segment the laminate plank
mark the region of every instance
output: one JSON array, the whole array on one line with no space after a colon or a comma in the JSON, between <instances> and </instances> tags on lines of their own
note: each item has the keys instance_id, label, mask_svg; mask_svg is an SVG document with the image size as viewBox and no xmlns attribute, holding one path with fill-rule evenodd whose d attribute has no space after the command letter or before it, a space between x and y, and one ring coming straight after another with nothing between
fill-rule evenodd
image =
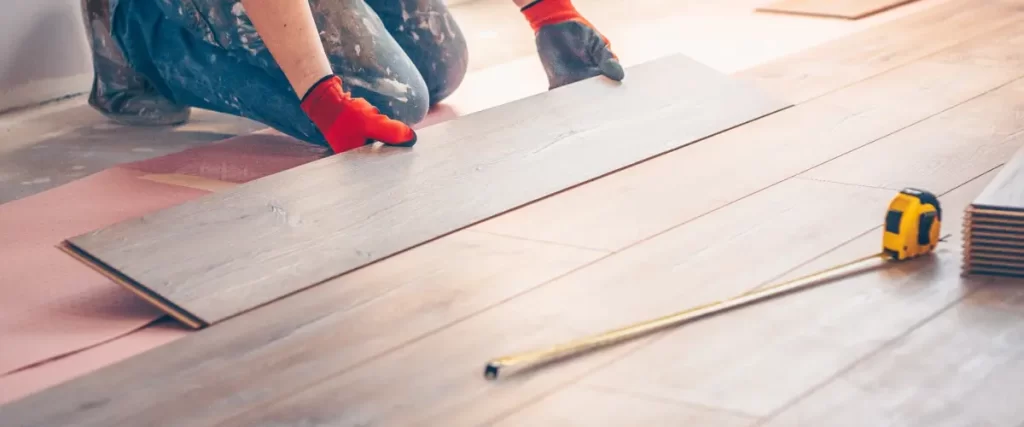
<instances>
[{"instance_id":1,"label":"laminate plank","mask_svg":"<svg viewBox=\"0 0 1024 427\"><path fill-rule=\"evenodd\" d=\"M972 0L952 0L935 5L924 11L894 20L757 66L741 72L737 75L795 104L801 103L923 58L989 32L1017 20L1021 13L1020 1L988 1L980 3Z\"/></svg>"},{"instance_id":2,"label":"laminate plank","mask_svg":"<svg viewBox=\"0 0 1024 427\"><path fill-rule=\"evenodd\" d=\"M69 239L71 248L105 270L115 273L127 284L166 302L166 309L209 325L528 203L680 147L787 107L752 87L678 54L629 68L630 79L619 85L598 77L422 129L416 149L357 150L322 159L159 212Z\"/></svg>"},{"instance_id":3,"label":"laminate plank","mask_svg":"<svg viewBox=\"0 0 1024 427\"><path fill-rule=\"evenodd\" d=\"M916 0L778 0L757 8L756 11L822 17L837 18L853 20L862 18L879 13L910 3Z\"/></svg>"},{"instance_id":4,"label":"laminate plank","mask_svg":"<svg viewBox=\"0 0 1024 427\"><path fill-rule=\"evenodd\" d=\"M217 423L255 406L260 406L298 391L335 372L353 368L414 340L606 255L600 252L461 231L326 283L223 322L144 353L0 407L0 424L7 426L47 426L178 425L192 427Z\"/></svg>"},{"instance_id":5,"label":"laminate plank","mask_svg":"<svg viewBox=\"0 0 1024 427\"><path fill-rule=\"evenodd\" d=\"M491 425L498 427L544 426L584 426L588 427L603 426L656 426L675 427L683 425L725 427L748 427L758 420L747 416L713 409L686 405L660 399L655 399L581 386L570 386Z\"/></svg>"},{"instance_id":6,"label":"laminate plank","mask_svg":"<svg viewBox=\"0 0 1024 427\"><path fill-rule=\"evenodd\" d=\"M1024 148L1019 148L1012 156L1000 173L978 198L972 204L973 208L1016 211L1024 211Z\"/></svg>"},{"instance_id":7,"label":"laminate plank","mask_svg":"<svg viewBox=\"0 0 1024 427\"><path fill-rule=\"evenodd\" d=\"M826 426L915 426L948 427L958 426L1015 427L1024 423L1024 410L1017 395L1024 380L1024 290L1019 281L1000 279L993 283L983 286L966 299L867 358L788 408L765 425L771 427L805 425Z\"/></svg>"},{"instance_id":8,"label":"laminate plank","mask_svg":"<svg viewBox=\"0 0 1024 427\"><path fill-rule=\"evenodd\" d=\"M1005 57L1006 66L995 66L993 62L977 60L970 52L992 49L1014 49L1016 44L1007 42L1005 35L1017 33L1019 25L1013 24L908 65L893 70L710 138L704 142L658 158L503 215L481 224L478 228L497 234L611 250L618 250L742 198L773 183L784 180L916 123L1018 78L1024 67L1013 68L1018 62L1015 58Z\"/></svg>"},{"instance_id":9,"label":"laminate plank","mask_svg":"<svg viewBox=\"0 0 1024 427\"><path fill-rule=\"evenodd\" d=\"M1018 79L1008 84L948 110L808 171L800 175L808 178L887 188L896 190L908 186L927 188L934 192L944 192L969 178L1006 162L1024 142L1024 80ZM994 68L1006 68L1007 72L1013 74L1024 68L1024 58L1018 54L1024 47L1024 29L1017 27L1003 33L988 46L978 46L977 50L961 53L950 59L956 62L987 63L999 62ZM970 60L960 55L972 55ZM1010 58L1004 62L1000 57Z\"/></svg>"},{"instance_id":10,"label":"laminate plank","mask_svg":"<svg viewBox=\"0 0 1024 427\"><path fill-rule=\"evenodd\" d=\"M654 343L581 380L584 384L737 411L760 417L769 415L866 355L958 300L983 279L961 277L959 273L960 235L954 234L929 257L871 270L795 294L672 331ZM818 251L823 255L778 279L794 278L881 250L882 229L880 217L869 232L835 248L819 243ZM946 220L955 224L963 209L995 174L991 173L940 197ZM842 219L836 218L835 227L847 228ZM875 210L876 217L885 210Z\"/></svg>"},{"instance_id":11,"label":"laminate plank","mask_svg":"<svg viewBox=\"0 0 1024 427\"><path fill-rule=\"evenodd\" d=\"M353 370L319 377L320 381L271 405L256 406L224 425L268 424L273 425L438 425L453 426L489 424L492 419L556 390L573 379L629 351L643 340L567 361L549 369L509 376L493 383L483 379L483 364L493 357L538 348L726 297L765 281L880 223L879 213L893 195L888 191L793 179L705 217L606 258L423 339L383 355Z\"/></svg>"}]
</instances>

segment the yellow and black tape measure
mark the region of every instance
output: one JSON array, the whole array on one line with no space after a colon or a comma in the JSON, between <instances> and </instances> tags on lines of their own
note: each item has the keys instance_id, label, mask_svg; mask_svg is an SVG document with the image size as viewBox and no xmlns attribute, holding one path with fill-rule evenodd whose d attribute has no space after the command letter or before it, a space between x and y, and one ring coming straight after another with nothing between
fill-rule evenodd
<instances>
[{"instance_id":1,"label":"yellow and black tape measure","mask_svg":"<svg viewBox=\"0 0 1024 427\"><path fill-rule=\"evenodd\" d=\"M911 188L905 188L890 203L885 220L883 239L883 252L893 260L903 260L920 256L933 251L939 243L942 217L941 207L937 197L932 193L922 190Z\"/></svg>"}]
</instances>

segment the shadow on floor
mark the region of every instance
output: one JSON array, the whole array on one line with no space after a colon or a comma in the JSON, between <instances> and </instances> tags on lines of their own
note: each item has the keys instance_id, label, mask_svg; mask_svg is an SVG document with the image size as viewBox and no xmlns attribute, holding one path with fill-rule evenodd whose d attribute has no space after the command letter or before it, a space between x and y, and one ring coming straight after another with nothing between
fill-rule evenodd
<instances>
[{"instance_id":1,"label":"shadow on floor","mask_svg":"<svg viewBox=\"0 0 1024 427\"><path fill-rule=\"evenodd\" d=\"M174 127L138 127L122 126L110 121L79 100L79 105L22 120L3 129L0 141L0 204L26 197L123 163L149 159L264 129L265 125L245 119L204 110L193 109L191 121L183 125Z\"/></svg>"}]
</instances>

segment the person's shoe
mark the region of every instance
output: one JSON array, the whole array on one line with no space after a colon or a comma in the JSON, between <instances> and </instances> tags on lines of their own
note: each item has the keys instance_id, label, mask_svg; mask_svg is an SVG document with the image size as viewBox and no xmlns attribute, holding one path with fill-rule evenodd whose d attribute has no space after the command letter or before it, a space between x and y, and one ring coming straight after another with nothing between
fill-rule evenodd
<instances>
[{"instance_id":1,"label":"person's shoe","mask_svg":"<svg viewBox=\"0 0 1024 427\"><path fill-rule=\"evenodd\" d=\"M118 123L135 126L161 126L181 124L189 120L191 108L177 104L161 95L145 77L135 71L130 67L110 34L110 9L109 0L83 0L82 11L86 33L92 50L94 78L88 101L89 105L105 116Z\"/></svg>"},{"instance_id":2,"label":"person's shoe","mask_svg":"<svg viewBox=\"0 0 1024 427\"><path fill-rule=\"evenodd\" d=\"M177 104L158 93L142 79L132 79L134 84L128 85L106 83L97 72L94 76L92 88L88 100L89 105L108 118L120 124L134 126L166 126L182 124L188 121L190 117L191 108ZM131 70L117 70L122 72Z\"/></svg>"}]
</instances>

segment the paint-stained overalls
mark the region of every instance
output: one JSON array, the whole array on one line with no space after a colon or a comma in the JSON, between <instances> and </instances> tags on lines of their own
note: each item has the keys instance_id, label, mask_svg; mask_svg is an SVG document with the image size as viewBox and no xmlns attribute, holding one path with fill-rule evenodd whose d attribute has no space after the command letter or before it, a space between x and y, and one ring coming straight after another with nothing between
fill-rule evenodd
<instances>
[{"instance_id":1,"label":"paint-stained overalls","mask_svg":"<svg viewBox=\"0 0 1024 427\"><path fill-rule=\"evenodd\" d=\"M190 106L251 118L301 140L326 145L322 136L299 106L298 97L252 25L240 1L227 0L82 0L98 77L89 102L113 118L130 123L178 123L187 119ZM467 71L468 53L464 37L442 0L309 0L331 65L353 96L365 98L385 114L408 123L419 122L430 106L444 99L458 87Z\"/></svg>"}]
</instances>

